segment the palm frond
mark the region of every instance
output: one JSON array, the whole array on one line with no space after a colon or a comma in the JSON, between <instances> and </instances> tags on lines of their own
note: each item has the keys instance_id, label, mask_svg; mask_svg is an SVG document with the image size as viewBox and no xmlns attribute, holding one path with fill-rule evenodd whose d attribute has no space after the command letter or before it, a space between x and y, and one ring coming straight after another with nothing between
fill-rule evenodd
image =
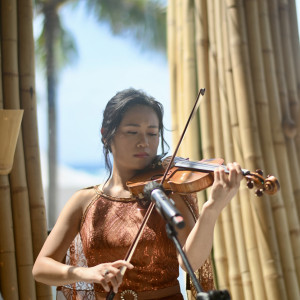
<instances>
[{"instance_id":1,"label":"palm frond","mask_svg":"<svg viewBox=\"0 0 300 300\"><path fill-rule=\"evenodd\" d=\"M161 2L163 1L131 0L86 0L86 9L97 18L99 22L107 23L112 33L116 35L120 35L132 38L137 41L139 45L145 49L147 48L153 50L164 52L166 51L166 5Z\"/></svg>"},{"instance_id":2,"label":"palm frond","mask_svg":"<svg viewBox=\"0 0 300 300\"><path fill-rule=\"evenodd\" d=\"M48 51L46 41L47 32L52 31L54 38L54 42L53 44L55 56L55 61L58 71L67 65L75 62L78 58L78 54L75 40L71 32L65 29L61 22L59 14L59 8L62 4L66 2L70 2L70 0L55 0L50 3L54 4L54 3L58 6L54 6L47 3L45 7L43 4L44 2L40 0L35 0L37 4L43 13L44 20L43 24L43 28L39 36L36 41L35 46L36 58L38 66L46 67L46 60ZM51 20L48 20L48 13L52 14L51 15Z\"/></svg>"},{"instance_id":3,"label":"palm frond","mask_svg":"<svg viewBox=\"0 0 300 300\"><path fill-rule=\"evenodd\" d=\"M55 43L56 51L57 67L60 69L68 65L72 64L76 62L78 58L78 53L76 43L73 34L64 27L60 25L58 29L57 35Z\"/></svg>"}]
</instances>

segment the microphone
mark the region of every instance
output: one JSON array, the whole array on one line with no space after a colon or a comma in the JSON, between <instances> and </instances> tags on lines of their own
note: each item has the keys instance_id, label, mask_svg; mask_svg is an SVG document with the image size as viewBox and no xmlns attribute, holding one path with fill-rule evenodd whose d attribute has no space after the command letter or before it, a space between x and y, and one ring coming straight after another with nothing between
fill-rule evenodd
<instances>
[{"instance_id":1,"label":"microphone","mask_svg":"<svg viewBox=\"0 0 300 300\"><path fill-rule=\"evenodd\" d=\"M154 181L150 181L152 182L147 183L144 188L144 194L145 198L150 200L154 202L155 204L156 210L165 218L168 223L170 223L180 229L184 227L185 225L184 219L177 209L175 208L175 204L173 200L167 197L161 184L158 183Z\"/></svg>"},{"instance_id":2,"label":"microphone","mask_svg":"<svg viewBox=\"0 0 300 300\"><path fill-rule=\"evenodd\" d=\"M207 292L202 292L198 293L196 299L203 300L231 300L231 298L229 292L226 290L215 290Z\"/></svg>"}]
</instances>

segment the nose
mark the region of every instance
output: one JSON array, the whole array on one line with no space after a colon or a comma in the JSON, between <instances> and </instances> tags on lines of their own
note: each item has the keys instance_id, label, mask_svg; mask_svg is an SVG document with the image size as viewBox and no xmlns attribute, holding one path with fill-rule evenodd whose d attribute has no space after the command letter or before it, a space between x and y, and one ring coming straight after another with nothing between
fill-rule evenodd
<instances>
[{"instance_id":1,"label":"nose","mask_svg":"<svg viewBox=\"0 0 300 300\"><path fill-rule=\"evenodd\" d=\"M138 144L137 142L137 147L144 147L142 148L149 146L149 143L148 138L146 134L141 134L139 137Z\"/></svg>"}]
</instances>

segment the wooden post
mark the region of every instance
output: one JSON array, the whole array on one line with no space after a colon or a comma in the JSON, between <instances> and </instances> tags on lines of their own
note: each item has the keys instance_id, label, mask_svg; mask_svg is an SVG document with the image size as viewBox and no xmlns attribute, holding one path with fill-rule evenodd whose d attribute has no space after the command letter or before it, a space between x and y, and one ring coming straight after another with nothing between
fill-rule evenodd
<instances>
[{"instance_id":1,"label":"wooden post","mask_svg":"<svg viewBox=\"0 0 300 300\"><path fill-rule=\"evenodd\" d=\"M226 87L225 74L225 66L226 54L224 45L228 39L227 34L226 21L225 6L224 2L215 1L215 18L216 30L216 43L218 71L218 86L220 98L220 111L222 130L224 149L223 149L225 161L230 162L235 161L234 156L234 152L230 122L230 113L228 105L228 101L229 101ZM231 295L233 299L244 299L243 287L242 286L241 275L234 231L233 219L231 212L231 203L223 210L222 215L224 238L228 260L228 277Z\"/></svg>"},{"instance_id":2,"label":"wooden post","mask_svg":"<svg viewBox=\"0 0 300 300\"><path fill-rule=\"evenodd\" d=\"M9 184L8 175L0 175L0 218L1 222L0 229L0 275L1 291L3 299L7 299L18 300L19 298L18 284L16 263L15 252L14 233L12 216L11 203L10 188ZM3 109L3 101L2 78L2 73L0 72L0 109ZM4 160L5 170L5 174L11 170L10 161L8 166L5 158ZM2 61L0 59L0 70L1 70ZM1 7L1 19L2 17L2 5Z\"/></svg>"},{"instance_id":3,"label":"wooden post","mask_svg":"<svg viewBox=\"0 0 300 300\"><path fill-rule=\"evenodd\" d=\"M25 111L22 129L24 138L23 141L27 182L28 187L29 203L28 212L30 212L31 220L31 225L27 228L31 228L32 242L33 259L36 258L43 244L47 237L47 229L45 207L42 183L37 123L37 113L35 87L34 45L32 24L33 16L32 0L18 0L18 35L19 47L18 51L19 55L20 100L21 106ZM52 299L51 288L41 283L36 283L36 293L38 298L47 299ZM33 267L29 266L30 270Z\"/></svg>"}]
</instances>

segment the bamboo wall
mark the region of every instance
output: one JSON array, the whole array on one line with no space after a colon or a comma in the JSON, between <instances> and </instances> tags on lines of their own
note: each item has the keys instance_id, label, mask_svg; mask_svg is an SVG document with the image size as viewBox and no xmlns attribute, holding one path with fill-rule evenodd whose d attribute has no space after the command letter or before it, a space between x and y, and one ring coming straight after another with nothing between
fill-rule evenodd
<instances>
[{"instance_id":1,"label":"bamboo wall","mask_svg":"<svg viewBox=\"0 0 300 300\"><path fill-rule=\"evenodd\" d=\"M183 126L200 88L206 88L206 93L202 99L198 115L184 141L179 155L193 159L223 157L226 162L238 161L242 167L252 171L262 169L278 178L281 185L281 191L273 196L255 197L253 191L247 189L243 181L239 193L222 213L216 225L214 240L214 260L216 265L218 289L229 289L233 300L273 300L300 299L300 186L300 122L299 118L300 82L300 53L295 0L168 0L168 53L170 72L174 142L177 142Z\"/></svg>"},{"instance_id":2,"label":"bamboo wall","mask_svg":"<svg viewBox=\"0 0 300 300\"><path fill-rule=\"evenodd\" d=\"M50 287L35 283L31 273L34 260L39 252L47 234L44 202L41 178L37 125L35 89L34 72L34 47L32 23L33 9L31 0L1 0L0 9L1 30L0 37L0 71L0 109L24 109L22 127L17 144L13 167L10 175L0 175L0 286L3 299L52 299Z\"/></svg>"}]
</instances>

